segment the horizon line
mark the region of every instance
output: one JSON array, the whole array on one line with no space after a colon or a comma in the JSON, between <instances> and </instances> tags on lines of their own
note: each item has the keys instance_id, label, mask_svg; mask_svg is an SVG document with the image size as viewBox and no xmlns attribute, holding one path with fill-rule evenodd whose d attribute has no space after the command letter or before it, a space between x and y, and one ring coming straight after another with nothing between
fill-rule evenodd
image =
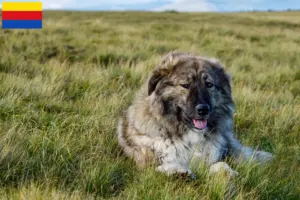
<instances>
[{"instance_id":1,"label":"horizon line","mask_svg":"<svg viewBox=\"0 0 300 200\"><path fill-rule=\"evenodd\" d=\"M300 11L300 8L296 9L256 9L250 10L230 11L179 11L175 9L169 9L158 11L150 10L128 9L120 10L116 10L110 9L112 10L96 9L77 9L71 8L73 9L68 8L62 9L58 9L44 8L46 9L42 9L42 11L67 11L86 12L141 12L160 13L168 12L181 13L230 13L249 12L287 12ZM2 8L0 8L1 13L2 12Z\"/></svg>"}]
</instances>

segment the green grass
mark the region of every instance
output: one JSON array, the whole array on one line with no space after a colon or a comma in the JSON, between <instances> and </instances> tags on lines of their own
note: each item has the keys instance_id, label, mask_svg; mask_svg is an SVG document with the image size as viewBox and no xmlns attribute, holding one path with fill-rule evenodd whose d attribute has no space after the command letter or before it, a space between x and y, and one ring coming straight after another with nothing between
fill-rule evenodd
<instances>
[{"instance_id":1,"label":"green grass","mask_svg":"<svg viewBox=\"0 0 300 200\"><path fill-rule=\"evenodd\" d=\"M0 199L100 199L104 198L123 199L224 199L300 199L300 12L275 13L255 13L215 14L211 13L195 14L169 12L159 13L126 12L122 13L44 12L43 30L1 30L0 36ZM144 171L137 170L132 160L125 158L117 144L116 131L116 123L120 112L129 105L139 87L164 54L176 49L219 58L233 76L233 92L236 105L235 130L238 137L244 144L274 153L276 157L271 164L262 168L245 164L234 166L240 174L236 179L230 180L223 176L209 177L205 166L193 166L197 177L197 181L188 181L165 176L150 168Z\"/></svg>"}]
</instances>

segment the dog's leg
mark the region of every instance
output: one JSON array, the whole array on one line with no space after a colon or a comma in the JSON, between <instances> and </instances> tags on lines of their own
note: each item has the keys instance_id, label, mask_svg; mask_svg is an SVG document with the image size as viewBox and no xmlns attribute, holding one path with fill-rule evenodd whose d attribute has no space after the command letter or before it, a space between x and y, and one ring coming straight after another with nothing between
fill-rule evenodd
<instances>
[{"instance_id":1,"label":"dog's leg","mask_svg":"<svg viewBox=\"0 0 300 200\"><path fill-rule=\"evenodd\" d=\"M195 177L195 176L192 172L188 167L181 166L177 163L166 163L162 164L157 167L157 171L164 173L168 175L177 174L182 175L186 176L184 175L190 176L193 180Z\"/></svg>"},{"instance_id":2,"label":"dog's leg","mask_svg":"<svg viewBox=\"0 0 300 200\"><path fill-rule=\"evenodd\" d=\"M238 172L237 172L230 168L230 167L227 163L223 162L218 162L216 163L215 163L211 165L209 170L209 174L221 173L225 173L231 175L229 176L233 177L238 175Z\"/></svg>"},{"instance_id":3,"label":"dog's leg","mask_svg":"<svg viewBox=\"0 0 300 200\"><path fill-rule=\"evenodd\" d=\"M145 148L141 147L140 148L136 148L134 154L133 153L138 169L144 169L144 168L155 164L155 160L153 150L152 152L149 148Z\"/></svg>"},{"instance_id":4,"label":"dog's leg","mask_svg":"<svg viewBox=\"0 0 300 200\"><path fill-rule=\"evenodd\" d=\"M206 140L205 143L196 146L195 148L196 150L193 155L192 164L198 166L200 165L201 161L206 163L209 167L209 174L213 174L224 173L230 176L231 177L237 176L238 172L234 171L227 163L223 162L221 162L224 153L224 147L226 143L224 138L220 137L214 137L214 139L212 140Z\"/></svg>"},{"instance_id":5,"label":"dog's leg","mask_svg":"<svg viewBox=\"0 0 300 200\"><path fill-rule=\"evenodd\" d=\"M161 165L159 165L156 169L156 170L163 173L167 175L177 175L181 176L185 178L196 179L196 177L194 173L187 167L182 166L177 163L165 163Z\"/></svg>"},{"instance_id":6,"label":"dog's leg","mask_svg":"<svg viewBox=\"0 0 300 200\"><path fill-rule=\"evenodd\" d=\"M262 151L258 151L253 149L249 147L244 146L236 139L232 137L229 142L230 142L230 153L233 158L234 158L239 162L244 161L257 162L261 164L264 164L272 160L273 159L273 155L271 153Z\"/></svg>"},{"instance_id":7,"label":"dog's leg","mask_svg":"<svg viewBox=\"0 0 300 200\"><path fill-rule=\"evenodd\" d=\"M180 163L180 159L176 160L176 158L171 155L168 155L168 156L161 159L161 163L157 168L157 170L164 173L168 175L173 174L177 174L175 173L182 174L188 174L193 175L192 171L190 170L188 166L182 163Z\"/></svg>"},{"instance_id":8,"label":"dog's leg","mask_svg":"<svg viewBox=\"0 0 300 200\"><path fill-rule=\"evenodd\" d=\"M156 143L156 146L160 146L159 151L160 152L158 156L159 160L159 165L156 170L164 173L168 175L175 174L180 174L185 176L187 175L194 180L195 176L192 172L188 166L192 155L190 151L181 146L177 146L174 144L170 145Z\"/></svg>"}]
</instances>

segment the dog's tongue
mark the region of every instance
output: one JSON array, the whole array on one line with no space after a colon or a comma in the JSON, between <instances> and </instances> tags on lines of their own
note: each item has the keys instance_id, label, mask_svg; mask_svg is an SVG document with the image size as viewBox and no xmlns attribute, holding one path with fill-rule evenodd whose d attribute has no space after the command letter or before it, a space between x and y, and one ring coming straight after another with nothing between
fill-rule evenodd
<instances>
[{"instance_id":1,"label":"dog's tongue","mask_svg":"<svg viewBox=\"0 0 300 200\"><path fill-rule=\"evenodd\" d=\"M207 125L207 120L200 120L194 119L193 122L195 127L202 130L203 129L205 129Z\"/></svg>"}]
</instances>

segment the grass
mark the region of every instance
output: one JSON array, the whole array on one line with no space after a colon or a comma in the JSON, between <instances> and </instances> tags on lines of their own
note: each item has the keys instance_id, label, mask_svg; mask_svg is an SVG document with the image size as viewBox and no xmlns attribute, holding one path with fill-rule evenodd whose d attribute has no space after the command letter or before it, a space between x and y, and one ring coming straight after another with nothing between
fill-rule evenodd
<instances>
[{"instance_id":1,"label":"grass","mask_svg":"<svg viewBox=\"0 0 300 200\"><path fill-rule=\"evenodd\" d=\"M115 13L95 12L44 12L43 30L1 30L0 36L0 199L200 199L300 199L300 37L300 12L276 13L239 13L215 14L211 13L195 14L170 12L160 13L126 12ZM116 133L116 123L121 110L125 109L130 103L136 91L164 54L175 49L182 50L219 58L233 76L233 92L236 105L235 130L238 137L244 144L274 153L276 157L270 165L263 167L242 164L233 167L241 174L235 180L228 180L225 176L209 177L205 166L193 166L197 177L197 181L187 181L162 175L151 168L138 172L132 160L125 158L117 144Z\"/></svg>"}]
</instances>

